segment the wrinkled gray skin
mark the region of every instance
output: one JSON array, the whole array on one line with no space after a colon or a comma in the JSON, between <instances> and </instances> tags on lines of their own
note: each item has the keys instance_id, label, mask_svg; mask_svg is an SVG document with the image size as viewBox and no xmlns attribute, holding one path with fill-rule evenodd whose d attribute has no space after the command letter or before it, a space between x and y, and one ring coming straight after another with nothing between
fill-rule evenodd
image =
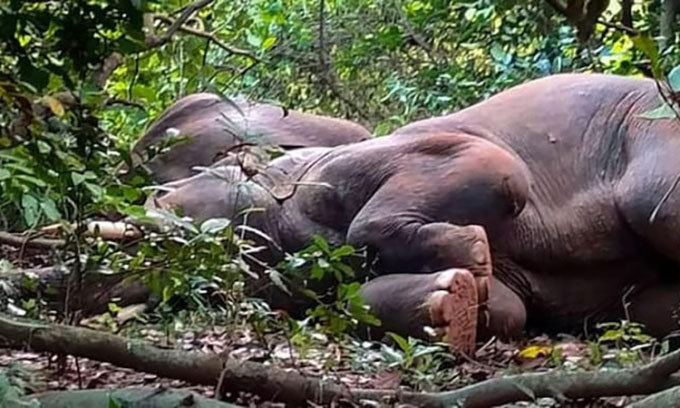
<instances>
[{"instance_id":1,"label":"wrinkled gray skin","mask_svg":"<svg viewBox=\"0 0 680 408\"><path fill-rule=\"evenodd\" d=\"M245 142L278 146L287 149L318 146L330 147L369 139L371 135L369 131L357 124L344 120L292 111L270 104L250 102L240 98L229 101L222 100L219 96L207 93L197 93L182 98L165 110L133 148L134 165L138 165L144 156L144 151L152 145L157 145L168 139L168 129L175 128L179 133L179 137L187 137L187 141L176 144L164 152L152 158L146 165L157 182L163 183L191 176L196 174L195 166L210 166L219 158L229 151L233 153L239 150L238 146Z\"/></svg>"},{"instance_id":2,"label":"wrinkled gray skin","mask_svg":"<svg viewBox=\"0 0 680 408\"><path fill-rule=\"evenodd\" d=\"M295 251L306 245L313 234L321 234L332 242L366 246L378 254L378 269L386 275L366 283L363 293L388 329L415 335L424 325L416 305L433 289L436 272L452 267L474 269L474 264L461 248L469 248L476 235L463 226L482 225L488 234L493 262L488 325L479 328L481 335L517 336L529 327L544 330L580 330L588 323L628 316L645 324L652 335L666 335L677 327L673 311L680 299L680 189L672 190L652 221L650 217L680 173L680 123L676 120L647 120L638 115L660 105L655 85L651 80L599 75L573 74L548 77L518 86L453 115L416 122L397 130L392 136L330 149L304 149L275 160L265 172L245 184L250 188L235 202L235 179L244 177L237 167L229 167L226 182L204 173L158 199L158 205L182 207L185 213L198 219L228 216L253 204L267 210L250 221L269 234L286 251ZM304 182L293 191L291 181Z\"/></svg>"}]
</instances>

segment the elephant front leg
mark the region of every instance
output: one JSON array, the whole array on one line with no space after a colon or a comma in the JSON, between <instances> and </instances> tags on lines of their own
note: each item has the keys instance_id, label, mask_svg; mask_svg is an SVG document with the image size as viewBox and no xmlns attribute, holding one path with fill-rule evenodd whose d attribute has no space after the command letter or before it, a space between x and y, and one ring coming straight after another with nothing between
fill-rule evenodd
<instances>
[{"instance_id":1,"label":"elephant front leg","mask_svg":"<svg viewBox=\"0 0 680 408\"><path fill-rule=\"evenodd\" d=\"M477 298L483 313L488 300L489 282L492 275L492 264L488 239L483 227L475 225L461 226L443 222L424 224L406 223L400 228L387 228L388 223L394 223L395 219L378 219L362 225L354 225L348 237L349 243L359 246L367 246L377 252L377 267L383 273L421 272L432 273L453 268L464 269L473 276L477 290Z\"/></svg>"},{"instance_id":2,"label":"elephant front leg","mask_svg":"<svg viewBox=\"0 0 680 408\"><path fill-rule=\"evenodd\" d=\"M526 312L524 304L517 295L498 280L493 279L490 283L489 314L485 317L479 315L476 285L472 274L464 269L452 269L432 274L398 274L382 276L363 285L361 291L362 298L371 307L371 311L381 320L381 326L371 331L378 335L392 331L404 336L427 338L433 334L444 337L454 350L469 354L474 353L476 342L481 333L484 338L495 335L507 340L522 334L526 320ZM427 333L426 327L434 328L434 333Z\"/></svg>"},{"instance_id":3,"label":"elephant front leg","mask_svg":"<svg viewBox=\"0 0 680 408\"><path fill-rule=\"evenodd\" d=\"M359 239L358 233L351 236L354 243L364 243L378 251L378 268L391 273L409 271L434 272L426 275L389 275L368 283L364 291L370 305L379 309L378 316L384 318L407 316L405 332L418 333L422 331L423 321L428 320L430 324L443 330L447 340L453 349L468 353L474 352L478 326L487 327L489 320L488 305L492 267L488 240L484 229L479 226L459 226L447 223L432 223L416 227L411 224L390 235L378 235L384 228L366 228L370 232ZM409 280L403 276L412 276Z\"/></svg>"},{"instance_id":4,"label":"elephant front leg","mask_svg":"<svg viewBox=\"0 0 680 408\"><path fill-rule=\"evenodd\" d=\"M450 268L459 268L467 270L473 276L477 290L477 296L480 307L480 312L486 313L486 305L488 301L489 285L492 274L492 266L489 242L484 228L476 225L464 226L459 226L447 223L430 223L419 228L415 238L421 248L417 250L429 256L422 264L433 271L439 271Z\"/></svg>"}]
</instances>

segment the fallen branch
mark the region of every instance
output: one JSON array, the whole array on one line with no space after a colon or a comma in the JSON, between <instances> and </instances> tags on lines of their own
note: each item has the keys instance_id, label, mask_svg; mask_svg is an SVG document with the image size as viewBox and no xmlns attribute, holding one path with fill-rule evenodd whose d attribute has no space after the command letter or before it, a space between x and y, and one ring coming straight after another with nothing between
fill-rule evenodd
<instances>
[{"instance_id":1,"label":"fallen branch","mask_svg":"<svg viewBox=\"0 0 680 408\"><path fill-rule=\"evenodd\" d=\"M350 394L346 387L332 383L327 383L317 379L308 379L298 373L267 366L255 362L232 360L225 361L219 356L209 354L157 348L143 342L93 330L62 325L22 321L0 316L0 339L4 346L19 349L29 348L33 350L70 355L108 362L118 366L202 385L216 385L221 375L223 385L222 392L251 392L264 398L288 403L292 405L304 405L308 400L326 404L342 397L349 398Z\"/></svg>"},{"instance_id":2,"label":"fallen branch","mask_svg":"<svg viewBox=\"0 0 680 408\"><path fill-rule=\"evenodd\" d=\"M680 377L670 375L680 370L680 351L676 351L643 367L632 369L570 373L556 372L522 374L493 379L452 391L432 395L424 402L433 402L427 406L438 407L451 407L460 402L464 408L479 408L496 406L519 401L531 401L537 398L551 397L559 400L601 397L648 394L664 390L680 384ZM421 397L412 395L402 401L416 403Z\"/></svg>"},{"instance_id":3,"label":"fallen branch","mask_svg":"<svg viewBox=\"0 0 680 408\"><path fill-rule=\"evenodd\" d=\"M111 390L105 389L58 391L51 391L24 397L23 401L28 402L35 400L39 402L41 408L69 408L73 407L106 408L113 406L119 406L170 407L220 408L237 408L238 406L207 398L190 391L147 387L127 388ZM110 401L119 402L115 405L112 405Z\"/></svg>"},{"instance_id":4,"label":"fallen branch","mask_svg":"<svg viewBox=\"0 0 680 408\"><path fill-rule=\"evenodd\" d=\"M55 249L64 247L66 244L65 240L39 238L30 236L26 236L0 231L0 244L3 244L15 247L26 247L46 249Z\"/></svg>"},{"instance_id":5,"label":"fallen branch","mask_svg":"<svg viewBox=\"0 0 680 408\"><path fill-rule=\"evenodd\" d=\"M452 391L436 393L418 393L393 390L372 390L350 389L340 384L306 377L299 373L254 362L223 358L215 355L157 348L143 342L93 330L68 326L19 321L0 316L0 337L6 346L23 349L27 346L34 350L71 355L109 362L118 366L155 374L162 377L178 379L197 384L209 385L222 384L221 393L249 392L268 400L278 401L297 406L312 401L318 404L329 404L342 400L359 401L363 400L394 401L429 408L454 407L477 408L490 407L520 401L529 401L542 397L578 399L595 397L649 394L666 390L680 385L680 378L673 375L680 367L680 351L676 351L640 368L606 371L568 373L558 372L523 374L493 379ZM666 393L658 393L655 398L670 398L671 390Z\"/></svg>"},{"instance_id":6,"label":"fallen branch","mask_svg":"<svg viewBox=\"0 0 680 408\"><path fill-rule=\"evenodd\" d=\"M62 224L54 224L41 229L37 235L27 236L0 231L0 244L10 245L16 247L26 247L48 249L58 249L66 246L66 241L61 239L47 238L39 238L39 236L46 235L55 234L62 229ZM84 233L86 237L100 237L107 240L123 241L127 240L140 238L142 234L134 225L123 222L97 221L93 221L87 224L87 229ZM78 226L74 224L69 227L74 229Z\"/></svg>"},{"instance_id":7,"label":"fallen branch","mask_svg":"<svg viewBox=\"0 0 680 408\"><path fill-rule=\"evenodd\" d=\"M7 281L22 297L32 298L37 296L47 302L49 307L62 311L67 305L69 310L79 310L81 318L108 311L108 305L114 301L120 308L150 301L150 291L136 275L116 274L90 272L83 275L80 285L71 285L70 296L67 296L69 281L73 275L68 273L68 266L64 268L48 267L25 270L9 271L0 275L0 279ZM26 281L36 284L25 285ZM66 306L67 297L69 302Z\"/></svg>"},{"instance_id":8,"label":"fallen branch","mask_svg":"<svg viewBox=\"0 0 680 408\"><path fill-rule=\"evenodd\" d=\"M680 386L677 386L651 395L639 401L627 406L627 408L677 408L680 397Z\"/></svg>"}]
</instances>

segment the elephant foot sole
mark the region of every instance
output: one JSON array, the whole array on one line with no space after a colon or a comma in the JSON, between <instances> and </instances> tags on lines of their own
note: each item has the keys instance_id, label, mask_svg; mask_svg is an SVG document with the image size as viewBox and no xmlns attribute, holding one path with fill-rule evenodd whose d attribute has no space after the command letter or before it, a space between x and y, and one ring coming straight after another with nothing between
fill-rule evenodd
<instances>
[{"instance_id":1,"label":"elephant foot sole","mask_svg":"<svg viewBox=\"0 0 680 408\"><path fill-rule=\"evenodd\" d=\"M429 303L430 317L432 322L445 337L451 348L456 351L470 355L475 352L478 318L478 311L479 303L477 282L473 274L465 269L452 269L447 271L443 271L438 278L438 286L447 288L447 290L438 290L431 295Z\"/></svg>"}]
</instances>

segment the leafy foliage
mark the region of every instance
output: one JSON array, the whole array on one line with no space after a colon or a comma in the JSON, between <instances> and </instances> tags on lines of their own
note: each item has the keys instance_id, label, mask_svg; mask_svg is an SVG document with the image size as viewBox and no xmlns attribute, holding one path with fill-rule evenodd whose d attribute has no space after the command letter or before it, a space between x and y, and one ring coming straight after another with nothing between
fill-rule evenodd
<instances>
[{"instance_id":1,"label":"leafy foliage","mask_svg":"<svg viewBox=\"0 0 680 408\"><path fill-rule=\"evenodd\" d=\"M640 324L625 320L619 322L601 323L597 327L604 332L591 345L591 357L595 363L599 363L605 360L613 360L623 367L643 360L642 351L653 346L655 342L654 338L644 333L643 328Z\"/></svg>"},{"instance_id":2,"label":"leafy foliage","mask_svg":"<svg viewBox=\"0 0 680 408\"><path fill-rule=\"evenodd\" d=\"M312 238L312 244L305 249L294 254L289 254L279 266L283 276L288 278L301 293L314 301L315 306L308 311L309 317L318 320L329 334L339 335L355 328L360 324L379 325L380 323L369 311L359 294L361 284L356 279L355 272L346 260L361 260L361 256L355 253L355 249L347 244L333 249L320 235Z\"/></svg>"}]
</instances>

